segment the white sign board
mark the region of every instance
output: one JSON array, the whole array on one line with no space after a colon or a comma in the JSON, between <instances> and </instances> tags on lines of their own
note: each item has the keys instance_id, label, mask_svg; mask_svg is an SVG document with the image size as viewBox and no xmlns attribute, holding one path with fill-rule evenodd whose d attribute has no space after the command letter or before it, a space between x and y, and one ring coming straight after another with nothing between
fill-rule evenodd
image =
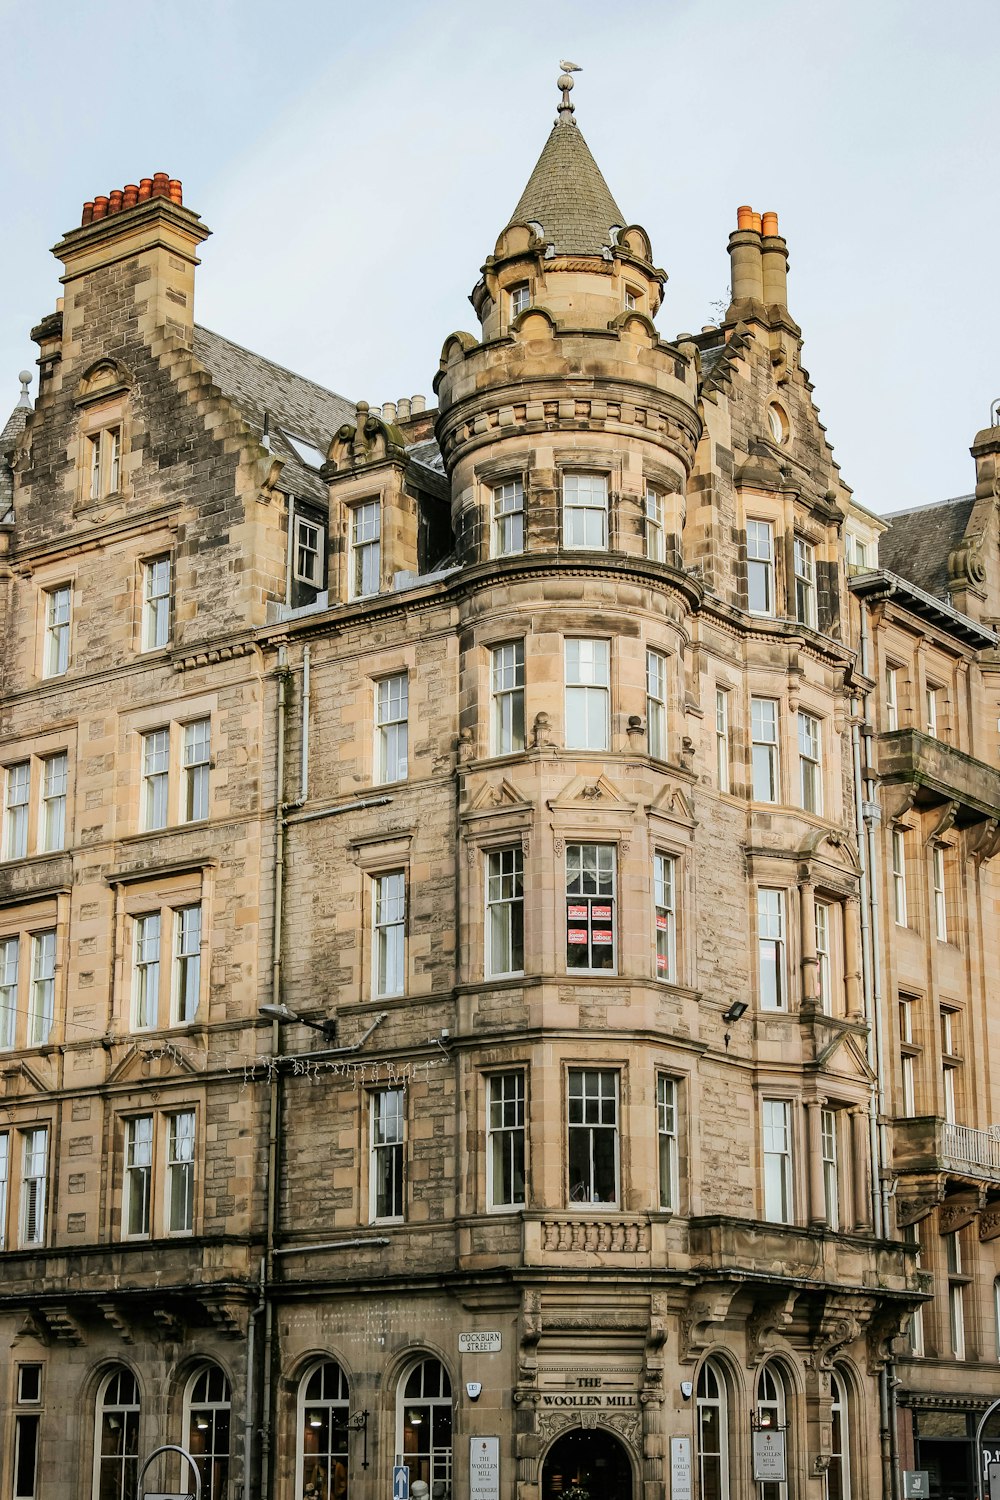
<instances>
[{"instance_id":1,"label":"white sign board","mask_svg":"<svg viewBox=\"0 0 1000 1500\"><path fill-rule=\"evenodd\" d=\"M459 1333L459 1353L486 1353L501 1352L501 1331L474 1331Z\"/></svg>"},{"instance_id":2,"label":"white sign board","mask_svg":"<svg viewBox=\"0 0 1000 1500\"><path fill-rule=\"evenodd\" d=\"M470 1438L470 1500L499 1500L499 1438L495 1436L486 1437L479 1436Z\"/></svg>"},{"instance_id":3,"label":"white sign board","mask_svg":"<svg viewBox=\"0 0 1000 1500\"><path fill-rule=\"evenodd\" d=\"M783 1431L771 1430L762 1430L753 1432L753 1478L755 1482L771 1482L784 1483L786 1479L785 1450L785 1435Z\"/></svg>"},{"instance_id":4,"label":"white sign board","mask_svg":"<svg viewBox=\"0 0 1000 1500\"><path fill-rule=\"evenodd\" d=\"M671 1500L692 1500L691 1439L686 1437L671 1437L671 1487L670 1492Z\"/></svg>"}]
</instances>

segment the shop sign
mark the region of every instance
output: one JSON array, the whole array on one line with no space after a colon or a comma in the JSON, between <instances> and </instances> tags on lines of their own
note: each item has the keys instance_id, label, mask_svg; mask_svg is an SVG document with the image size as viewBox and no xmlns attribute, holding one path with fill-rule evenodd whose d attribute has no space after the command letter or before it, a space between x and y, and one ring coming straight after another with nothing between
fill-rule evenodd
<instances>
[{"instance_id":1,"label":"shop sign","mask_svg":"<svg viewBox=\"0 0 1000 1500\"><path fill-rule=\"evenodd\" d=\"M485 1437L470 1437L470 1500L499 1500L499 1438L495 1436Z\"/></svg>"},{"instance_id":2,"label":"shop sign","mask_svg":"<svg viewBox=\"0 0 1000 1500\"><path fill-rule=\"evenodd\" d=\"M765 1482L786 1483L785 1447L785 1435L783 1431L773 1430L762 1430L753 1432L753 1478L755 1482Z\"/></svg>"},{"instance_id":3,"label":"shop sign","mask_svg":"<svg viewBox=\"0 0 1000 1500\"><path fill-rule=\"evenodd\" d=\"M671 1500L692 1500L691 1439L686 1437L671 1437L671 1483L670 1494Z\"/></svg>"}]
</instances>

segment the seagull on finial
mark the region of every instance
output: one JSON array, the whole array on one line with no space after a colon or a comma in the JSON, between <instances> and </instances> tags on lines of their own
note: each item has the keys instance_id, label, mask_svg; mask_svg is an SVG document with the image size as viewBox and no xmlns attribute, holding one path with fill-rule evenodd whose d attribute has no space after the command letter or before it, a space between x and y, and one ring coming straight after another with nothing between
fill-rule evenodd
<instances>
[{"instance_id":1,"label":"seagull on finial","mask_svg":"<svg viewBox=\"0 0 1000 1500\"><path fill-rule=\"evenodd\" d=\"M581 66L569 61L561 60L559 65L562 71L570 73L582 70Z\"/></svg>"}]
</instances>

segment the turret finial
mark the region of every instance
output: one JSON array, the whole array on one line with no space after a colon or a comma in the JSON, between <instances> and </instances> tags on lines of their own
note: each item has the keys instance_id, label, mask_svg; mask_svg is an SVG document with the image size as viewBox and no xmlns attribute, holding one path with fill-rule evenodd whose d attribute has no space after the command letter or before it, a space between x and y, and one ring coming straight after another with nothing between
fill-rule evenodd
<instances>
[{"instance_id":1,"label":"turret finial","mask_svg":"<svg viewBox=\"0 0 1000 1500\"><path fill-rule=\"evenodd\" d=\"M580 66L572 62L561 60L560 65L562 72L556 84L563 94L558 109L557 124L576 124L573 119L574 107L570 101L569 94L574 86L573 73L581 70Z\"/></svg>"}]
</instances>

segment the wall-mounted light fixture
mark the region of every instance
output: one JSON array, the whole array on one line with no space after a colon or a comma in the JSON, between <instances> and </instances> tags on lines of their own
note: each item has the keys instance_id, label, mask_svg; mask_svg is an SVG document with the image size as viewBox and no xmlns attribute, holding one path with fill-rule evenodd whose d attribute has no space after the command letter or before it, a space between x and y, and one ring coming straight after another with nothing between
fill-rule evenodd
<instances>
[{"instance_id":1,"label":"wall-mounted light fixture","mask_svg":"<svg viewBox=\"0 0 1000 1500\"><path fill-rule=\"evenodd\" d=\"M337 1034L337 1020L314 1020L293 1011L284 1004L263 1004L258 1007L261 1014L270 1019L285 1023L298 1023L317 1031L330 1041L335 1041Z\"/></svg>"},{"instance_id":2,"label":"wall-mounted light fixture","mask_svg":"<svg viewBox=\"0 0 1000 1500\"><path fill-rule=\"evenodd\" d=\"M728 1027L740 1020L749 1007L747 1002L734 1000L723 1013L722 1019L727 1025L727 1029L724 1035L724 1043L727 1050L731 1039L731 1034Z\"/></svg>"}]
</instances>

